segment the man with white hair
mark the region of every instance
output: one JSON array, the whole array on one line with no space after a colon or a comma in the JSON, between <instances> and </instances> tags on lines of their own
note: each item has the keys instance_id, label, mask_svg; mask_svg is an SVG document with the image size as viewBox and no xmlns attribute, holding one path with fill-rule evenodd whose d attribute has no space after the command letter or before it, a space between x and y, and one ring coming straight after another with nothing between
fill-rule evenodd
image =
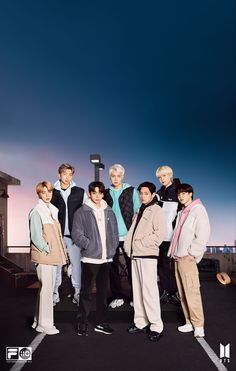
<instances>
[{"instance_id":1,"label":"man with white hair","mask_svg":"<svg viewBox=\"0 0 236 371\"><path fill-rule=\"evenodd\" d=\"M114 212L115 213L118 225L119 237L119 243L115 255L111 264L110 277L110 287L112 295L112 300L109 307L114 308L124 305L124 296L122 292L122 288L119 267L120 252L122 252L126 263L130 288L132 291L131 270L131 263L130 259L125 252L123 247L125 238L132 223L133 216L136 213L140 206L140 200L138 192L135 188L128 184L123 182L125 171L124 167L119 164L114 164L109 169L109 174L112 184L105 192L104 199ZM132 306L132 295L131 293L130 303Z\"/></svg>"},{"instance_id":2,"label":"man with white hair","mask_svg":"<svg viewBox=\"0 0 236 371\"><path fill-rule=\"evenodd\" d=\"M181 208L181 206L178 200L177 187L180 183L179 178L173 179L173 171L171 167L167 166L159 166L156 171L156 176L160 182L162 186L157 192L157 196L159 196L159 204L163 209L165 215L166 223L166 234L164 240L160 246L160 252L158 262L158 273L160 281L160 300L162 304L171 303L179 305L180 303L176 281L173 261L171 261L167 255L176 221L177 213Z\"/></svg>"}]
</instances>

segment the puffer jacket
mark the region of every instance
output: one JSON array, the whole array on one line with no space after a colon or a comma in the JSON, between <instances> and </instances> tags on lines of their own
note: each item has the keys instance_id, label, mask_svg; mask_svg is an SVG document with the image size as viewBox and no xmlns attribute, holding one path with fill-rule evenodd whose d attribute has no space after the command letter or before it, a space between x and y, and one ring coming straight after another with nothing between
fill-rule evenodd
<instances>
[{"instance_id":1,"label":"puffer jacket","mask_svg":"<svg viewBox=\"0 0 236 371\"><path fill-rule=\"evenodd\" d=\"M174 256L183 257L189 255L189 254L195 258L196 263L199 263L203 256L206 250L206 246L210 236L210 225L208 215L204 206L200 203L194 205L191 209L187 217L187 218L182 226L180 235L177 244L177 248ZM167 255L170 256L174 239L176 229L175 229L172 241ZM179 211L177 219L176 228L177 228L181 214Z\"/></svg>"},{"instance_id":2,"label":"puffer jacket","mask_svg":"<svg viewBox=\"0 0 236 371\"><path fill-rule=\"evenodd\" d=\"M52 205L50 205L50 211L53 212L53 218L49 215L44 216L41 212L44 208L43 201L39 199L39 204L32 210L29 217L30 225L31 253L31 261L37 264L56 265L62 265L66 264L67 260L67 253L64 244L61 232L61 228L59 223L57 219L57 214L58 210ZM46 205L45 207L46 213L48 212Z\"/></svg>"},{"instance_id":3,"label":"puffer jacket","mask_svg":"<svg viewBox=\"0 0 236 371\"><path fill-rule=\"evenodd\" d=\"M137 215L137 213L134 219L130 229L125 239L124 248L126 252L129 257L135 256L136 257L155 256L159 256L159 247L163 240L165 235L166 229L166 224L164 214L160 206L153 204L145 209L141 218L135 230Z\"/></svg>"}]
</instances>

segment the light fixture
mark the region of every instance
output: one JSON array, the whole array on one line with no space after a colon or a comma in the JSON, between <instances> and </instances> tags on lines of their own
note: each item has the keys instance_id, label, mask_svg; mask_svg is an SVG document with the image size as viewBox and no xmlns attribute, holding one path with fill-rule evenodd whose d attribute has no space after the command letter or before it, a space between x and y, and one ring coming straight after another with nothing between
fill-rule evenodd
<instances>
[{"instance_id":1,"label":"light fixture","mask_svg":"<svg viewBox=\"0 0 236 371\"><path fill-rule=\"evenodd\" d=\"M218 280L221 284L226 285L231 283L231 280L228 274L224 272L220 272L219 274L218 272L216 276Z\"/></svg>"},{"instance_id":2,"label":"light fixture","mask_svg":"<svg viewBox=\"0 0 236 371\"><path fill-rule=\"evenodd\" d=\"M2 192L0 197L5 199L9 198L9 196L6 191L7 190L2 190L4 189L0 190L0 192Z\"/></svg>"},{"instance_id":3,"label":"light fixture","mask_svg":"<svg viewBox=\"0 0 236 371\"><path fill-rule=\"evenodd\" d=\"M99 170L103 170L105 169L105 165L102 163L101 162L101 158L100 154L91 154L90 157L90 161L94 166L94 177L95 181L99 181L100 176L99 175Z\"/></svg>"},{"instance_id":4,"label":"light fixture","mask_svg":"<svg viewBox=\"0 0 236 371\"><path fill-rule=\"evenodd\" d=\"M90 157L90 162L94 164L97 164L101 163L101 158L100 154L91 154Z\"/></svg>"}]
</instances>

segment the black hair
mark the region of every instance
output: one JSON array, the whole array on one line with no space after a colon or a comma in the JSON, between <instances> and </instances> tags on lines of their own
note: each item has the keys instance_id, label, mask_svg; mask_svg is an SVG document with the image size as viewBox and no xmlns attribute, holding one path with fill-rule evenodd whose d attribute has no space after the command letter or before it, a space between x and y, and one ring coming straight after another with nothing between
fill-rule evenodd
<instances>
[{"instance_id":1,"label":"black hair","mask_svg":"<svg viewBox=\"0 0 236 371\"><path fill-rule=\"evenodd\" d=\"M147 187L152 194L156 192L156 188L155 184L154 184L150 182L147 181L142 183L137 187L139 188L137 188L140 193L141 188L143 187Z\"/></svg>"},{"instance_id":2,"label":"black hair","mask_svg":"<svg viewBox=\"0 0 236 371\"><path fill-rule=\"evenodd\" d=\"M177 187L177 192L178 194L182 192L192 193L193 195L194 191L193 188L190 184L184 183L180 184Z\"/></svg>"},{"instance_id":3,"label":"black hair","mask_svg":"<svg viewBox=\"0 0 236 371\"><path fill-rule=\"evenodd\" d=\"M90 192L94 192L96 187L97 188L99 189L99 192L104 194L105 190L105 186L102 182L98 181L94 181L90 183L88 187L89 194Z\"/></svg>"}]
</instances>

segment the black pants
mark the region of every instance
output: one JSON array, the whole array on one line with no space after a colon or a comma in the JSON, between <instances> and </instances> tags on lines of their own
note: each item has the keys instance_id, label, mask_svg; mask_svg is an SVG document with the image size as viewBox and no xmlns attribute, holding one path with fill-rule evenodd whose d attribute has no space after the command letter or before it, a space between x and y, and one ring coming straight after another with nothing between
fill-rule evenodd
<instances>
[{"instance_id":1,"label":"black pants","mask_svg":"<svg viewBox=\"0 0 236 371\"><path fill-rule=\"evenodd\" d=\"M160 295L162 294L165 289L168 293L172 294L178 291L176 282L174 264L174 260L167 256L168 250L169 250L170 242L168 241L163 241L159 248L158 269L158 273L160 280Z\"/></svg>"},{"instance_id":2,"label":"black pants","mask_svg":"<svg viewBox=\"0 0 236 371\"><path fill-rule=\"evenodd\" d=\"M120 248L121 248L125 261L127 270L128 278L127 276L130 286L130 299L132 299L132 289L131 268L131 260L127 255L124 250L124 246L123 248L124 242L120 241L115 254L113 258L113 262L111 263L110 278L110 287L113 299L120 299L124 297L123 293L122 292L122 287L120 273L119 267L120 265Z\"/></svg>"},{"instance_id":3,"label":"black pants","mask_svg":"<svg viewBox=\"0 0 236 371\"><path fill-rule=\"evenodd\" d=\"M111 263L96 264L86 263L82 263L82 287L79 304L78 315L78 319L79 323L88 323L88 317L90 312L92 299L92 289L95 281L96 283L96 324L99 324L107 322L107 301L108 291L109 275L110 267Z\"/></svg>"}]
</instances>

